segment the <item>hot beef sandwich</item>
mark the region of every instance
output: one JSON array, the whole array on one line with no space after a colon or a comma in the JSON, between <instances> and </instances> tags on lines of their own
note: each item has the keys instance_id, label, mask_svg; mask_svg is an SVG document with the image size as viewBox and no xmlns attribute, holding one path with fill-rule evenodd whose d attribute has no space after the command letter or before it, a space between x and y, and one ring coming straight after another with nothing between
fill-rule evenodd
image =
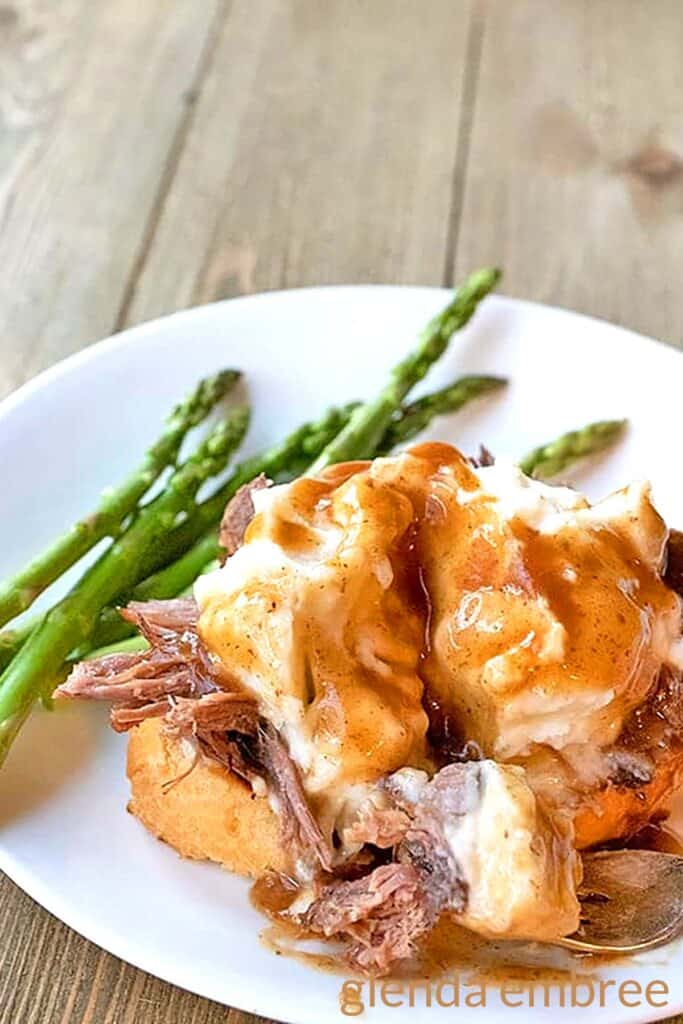
<instances>
[{"instance_id":1,"label":"hot beef sandwich","mask_svg":"<svg viewBox=\"0 0 683 1024\"><path fill-rule=\"evenodd\" d=\"M683 546L658 516L646 486L630 486L593 505L573 489L543 485L507 464L477 466L448 444L423 444L393 457L343 464L278 487L259 479L232 499L223 521L225 564L197 580L193 599L130 605L123 613L149 640L149 651L80 663L61 690L64 695L110 701L113 728L130 731L128 770L132 791L130 808L148 828L186 856L211 859L254 879L273 871L285 877L292 896L282 913L312 933L339 940L349 963L380 973L410 955L445 912L483 936L550 940L576 931L579 921L580 848L626 838L666 811L683 769L681 590Z\"/></svg>"}]
</instances>

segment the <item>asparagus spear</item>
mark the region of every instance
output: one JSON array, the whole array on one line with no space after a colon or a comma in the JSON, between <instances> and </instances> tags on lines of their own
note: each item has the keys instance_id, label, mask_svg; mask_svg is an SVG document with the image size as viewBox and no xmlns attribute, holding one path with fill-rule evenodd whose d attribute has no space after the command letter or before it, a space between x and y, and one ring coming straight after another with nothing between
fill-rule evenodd
<instances>
[{"instance_id":1,"label":"asparagus spear","mask_svg":"<svg viewBox=\"0 0 683 1024\"><path fill-rule=\"evenodd\" d=\"M263 471L283 482L300 475L336 432L346 423L358 403L352 403L344 407L329 409L320 420L300 427L280 446L243 464L217 494L198 507L196 520L190 520L175 530L176 540L171 540L172 546L194 534L199 525L211 521L212 528L181 556L145 579L126 597L125 601L175 598L189 589L200 574L205 571L221 554L215 527L227 502L240 484ZM382 452L387 450L400 440L403 444L425 428L433 416L457 410L469 400L505 384L505 379L491 377L464 377L441 391L432 393L405 407L386 432L381 447ZM88 656L89 650L108 647L134 634L136 629L120 617L117 608L111 606L103 609L87 645L72 654L72 661ZM16 634L17 643L15 647L9 635L3 651L3 634L0 634L0 667L4 653L17 652L30 630L30 624L23 635Z\"/></svg>"},{"instance_id":2,"label":"asparagus spear","mask_svg":"<svg viewBox=\"0 0 683 1024\"><path fill-rule=\"evenodd\" d=\"M623 430L626 421L601 421L561 436L552 442L534 449L521 460L520 465L528 475L548 477L562 471L579 459L603 449L613 442ZM139 585L134 592L136 599L175 597L190 587L197 575L207 570L219 551L215 534L208 534L182 558ZM403 413L388 430L382 444L383 448L390 449L392 436L404 442L427 426L431 416L454 410L461 407L459 381L450 387L426 396L404 408ZM106 608L91 639L96 649L72 655L68 663L69 668L82 657L97 658L109 654L144 650L148 645L142 636L133 634L135 629L120 618L113 608ZM480 378L491 383L480 390L475 386L466 399L503 385L506 381L495 378ZM3 637L9 638L9 632L0 635L0 658L3 650ZM393 431L397 424L401 424L399 433Z\"/></svg>"},{"instance_id":3,"label":"asparagus spear","mask_svg":"<svg viewBox=\"0 0 683 1024\"><path fill-rule=\"evenodd\" d=\"M140 511L133 523L92 566L66 597L48 613L0 678L0 764L34 703L47 686L52 686L70 652L83 644L91 635L98 613L121 592L130 589L137 577L137 568L141 553L158 543L179 515L192 507L198 489L207 479L220 472L244 435L248 421L248 410L240 407L218 425L191 456L172 475L164 491Z\"/></svg>"},{"instance_id":4,"label":"asparagus spear","mask_svg":"<svg viewBox=\"0 0 683 1024\"><path fill-rule=\"evenodd\" d=\"M25 624L21 626L3 631L0 635L0 671L1 673L22 647L37 624L39 620L37 618L33 618Z\"/></svg>"},{"instance_id":5,"label":"asparagus spear","mask_svg":"<svg viewBox=\"0 0 683 1024\"><path fill-rule=\"evenodd\" d=\"M382 442L382 451L391 448L393 443L406 442L426 427L433 416L460 408L464 402L505 385L505 380L493 377L465 377L441 391L431 393L403 408L401 416L392 423ZM580 430L565 434L527 454L519 464L530 475L548 477L562 471L585 456L603 449L616 440L626 421L607 421L588 425ZM204 536L182 557L146 580L132 591L131 598L137 600L173 598L188 590L200 574L208 569L221 552L216 533L212 531ZM105 608L91 639L91 647L107 648L133 635L136 629L120 617L114 608ZM84 649L73 657L94 657Z\"/></svg>"},{"instance_id":6,"label":"asparagus spear","mask_svg":"<svg viewBox=\"0 0 683 1024\"><path fill-rule=\"evenodd\" d=\"M216 533L212 531L202 538L179 559L144 580L134 588L125 600L141 601L170 599L182 596L190 590L197 577L216 565L221 551ZM93 649L107 648L135 635L137 629L121 617L118 605L108 605L102 609L92 633L87 642L70 654L70 664L87 657L93 657ZM20 628L0 632L0 673L18 653L42 619L39 615Z\"/></svg>"},{"instance_id":7,"label":"asparagus spear","mask_svg":"<svg viewBox=\"0 0 683 1024\"><path fill-rule=\"evenodd\" d=\"M120 486L105 493L94 513L77 523L36 558L24 569L0 585L0 626L26 610L45 589L106 536L116 536L123 523L165 468L176 461L181 444L188 431L204 419L221 398L231 389L240 376L237 371L227 370L201 381L192 394L173 411L160 438L148 451L141 464Z\"/></svg>"},{"instance_id":8,"label":"asparagus spear","mask_svg":"<svg viewBox=\"0 0 683 1024\"><path fill-rule=\"evenodd\" d=\"M500 278L500 270L488 268L473 273L456 292L450 304L432 320L423 333L415 350L392 370L389 381L376 398L355 410L346 426L326 447L312 465L310 472L316 473L328 465L361 457L369 452L375 451L394 415L408 393L423 377L444 352L453 334L467 324L480 302L495 286Z\"/></svg>"},{"instance_id":9,"label":"asparagus spear","mask_svg":"<svg viewBox=\"0 0 683 1024\"><path fill-rule=\"evenodd\" d=\"M480 301L493 289L500 278L500 270L489 268L475 273L457 290L451 303L427 326L414 353L393 369L390 382L377 399L363 405L353 404L329 411L318 423L306 424L292 433L282 444L261 456L251 458L237 468L229 480L212 496L201 504L188 520L170 532L158 549L150 552L140 567L140 578L144 578L180 556L220 521L225 506L240 486L262 472L277 480L290 478L307 469L313 473L327 465L343 459L370 457L375 453L408 391L423 378L433 363L443 354L453 333L468 322ZM417 432L417 420L403 430L403 441ZM443 412L448 407L444 399Z\"/></svg>"},{"instance_id":10,"label":"asparagus spear","mask_svg":"<svg viewBox=\"0 0 683 1024\"><path fill-rule=\"evenodd\" d=\"M579 459L607 448L621 435L626 425L627 420L609 420L593 422L580 429L563 434L555 440L540 446L527 453L519 463L520 468L529 476L539 479L547 479L558 475Z\"/></svg>"},{"instance_id":11,"label":"asparagus spear","mask_svg":"<svg viewBox=\"0 0 683 1024\"><path fill-rule=\"evenodd\" d=\"M306 470L305 451L314 456L316 439L320 450L325 447L327 434L337 424L346 422L356 405L351 405L340 409L331 410L317 423L308 424L296 431L277 448L245 463L214 497L199 505L199 522L191 519L171 532L172 546L181 552L183 543L194 538L196 530L207 525L211 528L179 557L145 579L125 597L117 595L120 601L174 598L183 593L217 556L219 549L215 528L225 504L240 483L260 472L275 473L284 481ZM461 408L462 382L482 380L483 389L466 385L467 400L506 383L500 378L465 378L442 390L430 394L402 408L400 415L390 424L380 445L380 451L387 452L398 443L405 443L428 426L431 417ZM520 465L528 475L548 477L569 467L573 462L590 453L585 447L587 436L593 446L589 451L596 452L616 440L625 421L612 421L604 430L604 424L593 424L533 450L522 459ZM115 607L107 607L102 610L89 643L71 656L76 659L86 656L91 648L108 646L134 634L134 628L120 617ZM20 627L0 633L0 672L4 669L21 648L39 620L34 618ZM545 453L562 448L562 465L557 468L541 460ZM573 440L577 435L584 438L583 444L576 444ZM286 463L286 451L292 455L292 463Z\"/></svg>"},{"instance_id":12,"label":"asparagus spear","mask_svg":"<svg viewBox=\"0 0 683 1024\"><path fill-rule=\"evenodd\" d=\"M143 582L127 594L121 589L115 597L120 601L174 597L191 584L210 561L216 557L218 546L215 530L222 516L226 504L240 486L261 473L278 480L291 479L301 473L347 421L355 404L327 410L319 420L304 424L272 448L239 464L226 482L210 497L196 506L182 524L171 529L165 537L141 555L138 567L138 576ZM123 621L114 608L104 608L92 637L95 646L106 646L131 633L135 630ZM41 620L39 616L14 629L0 632L0 672L11 662ZM77 654L84 657L85 649L80 649Z\"/></svg>"},{"instance_id":13,"label":"asparagus spear","mask_svg":"<svg viewBox=\"0 0 683 1024\"><path fill-rule=\"evenodd\" d=\"M178 597L190 588L197 578L213 564L220 555L221 551L216 532L212 531L202 538L177 560L144 580L132 591L127 600L143 601L155 599L160 600ZM90 649L109 646L134 634L137 629L123 619L116 607L108 606L102 610L87 646L75 652L71 657L75 660L85 657Z\"/></svg>"},{"instance_id":14,"label":"asparagus spear","mask_svg":"<svg viewBox=\"0 0 683 1024\"><path fill-rule=\"evenodd\" d=\"M404 444L425 429L434 417L457 411L470 401L505 386L508 380L502 378L482 375L463 376L449 386L425 396L409 404L402 406L397 415L388 425L378 449L379 455L388 452L399 445Z\"/></svg>"},{"instance_id":15,"label":"asparagus spear","mask_svg":"<svg viewBox=\"0 0 683 1024\"><path fill-rule=\"evenodd\" d=\"M280 443L263 453L252 457L239 464L229 478L215 493L198 505L192 515L183 523L171 530L157 550L148 552L140 567L140 578L144 578L182 555L208 532L219 524L226 505L240 487L262 473L279 482L296 477L343 427L355 405L328 409L319 420L303 424L289 435Z\"/></svg>"},{"instance_id":16,"label":"asparagus spear","mask_svg":"<svg viewBox=\"0 0 683 1024\"><path fill-rule=\"evenodd\" d=\"M141 567L141 579L154 574L163 566L169 566L170 576L162 577L163 588L153 587L144 598L135 593L129 597L137 599L172 596L166 582L174 577L173 563L187 552L202 544L204 535L218 525L226 505L241 485L248 482L261 473L279 482L285 482L303 474L348 424L362 403L353 402L341 407L332 407L317 421L307 423L296 429L279 445L238 465L229 479L210 497L200 504L188 520L172 530L157 550L149 552ZM362 450L358 457L371 457L389 450L399 443L405 443L425 428L434 416L457 411L467 402L506 383L502 378L482 376L462 377L448 387L425 396L399 410L387 428L378 448ZM196 564L201 554L191 553L188 560L178 571L178 579L188 579L184 568ZM102 630L102 644L109 642L110 631ZM210 553L205 562L217 556ZM122 635L120 625L116 636ZM112 624L113 619L106 613Z\"/></svg>"}]
</instances>

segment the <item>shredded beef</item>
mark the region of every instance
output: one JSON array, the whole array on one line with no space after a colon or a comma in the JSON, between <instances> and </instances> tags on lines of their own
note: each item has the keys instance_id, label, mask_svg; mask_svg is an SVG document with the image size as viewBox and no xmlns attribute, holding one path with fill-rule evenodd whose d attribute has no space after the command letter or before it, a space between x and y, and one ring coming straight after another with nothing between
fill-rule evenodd
<instances>
[{"instance_id":1,"label":"shredded beef","mask_svg":"<svg viewBox=\"0 0 683 1024\"><path fill-rule=\"evenodd\" d=\"M452 764L442 769L425 787L414 809L412 822L397 852L398 861L411 863L420 873L435 918L447 906L456 911L465 910L469 891L460 867L455 860L444 831L448 821L469 813L481 798L481 770L473 764Z\"/></svg>"},{"instance_id":2,"label":"shredded beef","mask_svg":"<svg viewBox=\"0 0 683 1024\"><path fill-rule=\"evenodd\" d=\"M226 557L230 556L242 546L247 528L254 516L255 512L252 496L253 492L270 486L270 482L262 473L248 483L239 488L226 507L221 524L219 538L221 546L225 549Z\"/></svg>"},{"instance_id":3,"label":"shredded beef","mask_svg":"<svg viewBox=\"0 0 683 1024\"><path fill-rule=\"evenodd\" d=\"M194 677L196 690L202 693L217 689L217 671L198 633L199 609L193 597L163 601L131 602L121 611L122 617L137 627L154 650L166 652L182 660Z\"/></svg>"},{"instance_id":4,"label":"shredded beef","mask_svg":"<svg viewBox=\"0 0 683 1024\"><path fill-rule=\"evenodd\" d=\"M444 833L446 822L453 817L468 813L479 798L480 776L475 766L450 765L439 772L424 788L416 804L411 807L404 801L401 809L406 815L408 824L394 851L395 862L374 868L369 874L351 881L334 880L325 886L303 916L302 923L313 931L341 939L347 961L358 968L384 974L398 961L414 955L418 939L431 929L446 908L456 911L465 910L468 897L468 889L460 868L454 859Z\"/></svg>"},{"instance_id":5,"label":"shredded beef","mask_svg":"<svg viewBox=\"0 0 683 1024\"><path fill-rule=\"evenodd\" d=\"M119 612L124 619L138 627L151 645L156 646L175 640L188 632L196 635L199 613L197 603L191 598L179 598L172 600L152 600L145 602L131 602Z\"/></svg>"},{"instance_id":6,"label":"shredded beef","mask_svg":"<svg viewBox=\"0 0 683 1024\"><path fill-rule=\"evenodd\" d=\"M415 890L418 880L416 871L408 865L394 863L376 868L364 877L349 881L336 881L323 887L319 897L306 912L304 919L308 927L329 937L349 930L351 926L370 917L376 911L386 907L387 901L394 899L397 893Z\"/></svg>"},{"instance_id":7,"label":"shredded beef","mask_svg":"<svg viewBox=\"0 0 683 1024\"><path fill-rule=\"evenodd\" d=\"M71 697L82 697L109 702L137 701L144 702L172 694L183 693L192 685L192 678L183 664L179 664L177 659L166 657L154 657L157 651L132 654L111 654L95 660L81 662L75 666L68 678L58 689L59 694Z\"/></svg>"},{"instance_id":8,"label":"shredded beef","mask_svg":"<svg viewBox=\"0 0 683 1024\"><path fill-rule=\"evenodd\" d=\"M118 731L124 731L151 717L164 716L165 727L195 743L202 753L250 782L264 776L279 801L280 820L286 845L317 869L332 871L332 853L309 807L297 767L275 728L259 720L257 704L247 693L224 690L225 676L220 677L197 632L198 608L192 599L168 601L132 602L122 613L129 622L136 624L150 644L150 649L140 653L111 655L78 664L58 692L66 696L111 702L111 724Z\"/></svg>"},{"instance_id":9,"label":"shredded beef","mask_svg":"<svg viewBox=\"0 0 683 1024\"><path fill-rule=\"evenodd\" d=\"M381 975L389 972L396 963L414 956L418 939L427 933L436 923L425 900L423 891L417 879L414 884L408 883L403 889L399 889L374 916L349 928L351 939L347 947L346 958L351 965L365 971Z\"/></svg>"},{"instance_id":10,"label":"shredded beef","mask_svg":"<svg viewBox=\"0 0 683 1024\"><path fill-rule=\"evenodd\" d=\"M283 841L288 848L293 848L302 860L317 865L326 871L332 871L332 851L309 807L299 772L279 734L270 723L262 723L259 731L258 756L278 802Z\"/></svg>"},{"instance_id":11,"label":"shredded beef","mask_svg":"<svg viewBox=\"0 0 683 1024\"><path fill-rule=\"evenodd\" d=\"M380 807L370 804L361 809L357 818L344 832L344 838L347 843L356 844L370 844L382 849L388 849L398 844L403 837L410 823L410 819L406 811L397 806Z\"/></svg>"},{"instance_id":12,"label":"shredded beef","mask_svg":"<svg viewBox=\"0 0 683 1024\"><path fill-rule=\"evenodd\" d=\"M57 692L62 695L104 701L112 704L111 717L112 726L119 732L130 728L146 718L162 715L168 710L172 698L199 698L216 690L218 686L215 670L197 633L197 606L192 599L130 603L122 613L127 620L137 625L151 646L149 650L132 654L111 654L95 660L80 662Z\"/></svg>"},{"instance_id":13,"label":"shredded beef","mask_svg":"<svg viewBox=\"0 0 683 1024\"><path fill-rule=\"evenodd\" d=\"M669 537L667 551L667 564L664 579L668 586L681 596L683 596L683 531L671 530Z\"/></svg>"},{"instance_id":14,"label":"shredded beef","mask_svg":"<svg viewBox=\"0 0 683 1024\"><path fill-rule=\"evenodd\" d=\"M259 723L257 706L254 700L247 695L232 692L218 691L206 695L198 700L180 698L167 710L165 721L167 728L195 742L203 754L249 782L263 775L250 746L250 741L256 737Z\"/></svg>"},{"instance_id":15,"label":"shredded beef","mask_svg":"<svg viewBox=\"0 0 683 1024\"><path fill-rule=\"evenodd\" d=\"M263 779L263 773L249 746L238 733L232 734L209 731L205 733L199 732L194 736L200 751L211 761L216 762L245 781L251 783L258 779Z\"/></svg>"},{"instance_id":16,"label":"shredded beef","mask_svg":"<svg viewBox=\"0 0 683 1024\"><path fill-rule=\"evenodd\" d=\"M351 881L338 881L324 887L319 897L304 915L304 923L306 927L327 937L342 936L346 944L346 957L353 965L385 973L395 961L410 956L414 951L414 943L418 934L422 934L431 924L418 872L410 865L393 863L378 867L364 877Z\"/></svg>"},{"instance_id":17,"label":"shredded beef","mask_svg":"<svg viewBox=\"0 0 683 1024\"><path fill-rule=\"evenodd\" d=\"M110 723L113 729L118 732L125 732L149 718L165 716L169 708L169 699L164 699L137 706L112 706L110 710Z\"/></svg>"},{"instance_id":18,"label":"shredded beef","mask_svg":"<svg viewBox=\"0 0 683 1024\"><path fill-rule=\"evenodd\" d=\"M225 691L217 691L206 695L200 700L196 700L181 698L168 710L167 723L181 731L194 733L207 731L218 732L234 731L247 735L255 736L258 728L258 712L256 702L247 694Z\"/></svg>"},{"instance_id":19,"label":"shredded beef","mask_svg":"<svg viewBox=\"0 0 683 1024\"><path fill-rule=\"evenodd\" d=\"M612 750L622 755L648 759L655 764L672 749L683 747L683 680L679 671L667 667L662 670L655 686L644 703L631 712L617 741Z\"/></svg>"},{"instance_id":20,"label":"shredded beef","mask_svg":"<svg viewBox=\"0 0 683 1024\"><path fill-rule=\"evenodd\" d=\"M495 458L488 448L482 444L479 446L479 452L477 456L472 456L468 459L474 468L482 468L491 466L495 464Z\"/></svg>"}]
</instances>

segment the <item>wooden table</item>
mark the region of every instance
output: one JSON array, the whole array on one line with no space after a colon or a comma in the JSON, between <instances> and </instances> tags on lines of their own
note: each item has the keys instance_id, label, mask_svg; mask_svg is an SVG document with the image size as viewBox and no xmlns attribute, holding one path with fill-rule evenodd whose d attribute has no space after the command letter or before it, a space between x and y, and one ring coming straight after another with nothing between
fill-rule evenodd
<instances>
[{"instance_id":1,"label":"wooden table","mask_svg":"<svg viewBox=\"0 0 683 1024\"><path fill-rule=\"evenodd\" d=\"M258 290L322 283L369 282L449 284L480 263L497 262L505 268L504 291L606 318L677 344L683 329L683 63L680 58L683 18L681 0L202 0L0 0L0 393L6 393L49 364L115 330L182 307ZM0 883L0 1019L15 1024L246 1024L248 1017L166 985L102 952L59 923L5 879Z\"/></svg>"}]
</instances>

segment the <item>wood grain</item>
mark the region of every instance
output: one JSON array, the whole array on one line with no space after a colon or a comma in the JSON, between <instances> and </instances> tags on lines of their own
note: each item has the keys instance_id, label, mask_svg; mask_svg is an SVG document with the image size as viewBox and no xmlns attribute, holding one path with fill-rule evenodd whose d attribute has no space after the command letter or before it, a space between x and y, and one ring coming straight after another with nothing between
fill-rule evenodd
<instances>
[{"instance_id":1,"label":"wood grain","mask_svg":"<svg viewBox=\"0 0 683 1024\"><path fill-rule=\"evenodd\" d=\"M45 366L120 326L198 302L269 288L344 281L442 282L490 260L505 265L507 292L570 306L676 341L681 334L677 283L682 279L683 153L683 73L679 57L683 12L678 0L565 0L559 5L540 0L371 0L173 0L0 0L0 394ZM251 1024L257 1019L194 996L136 970L82 939L2 877L0 884L0 1022L23 1024Z\"/></svg>"},{"instance_id":2,"label":"wood grain","mask_svg":"<svg viewBox=\"0 0 683 1024\"><path fill-rule=\"evenodd\" d=\"M118 0L113 4L79 0L23 0L19 5L2 5L4 30L0 29L0 267L0 336L3 340L0 393L10 389L51 362L111 332L152 214L160 183L182 130L188 97L201 73L217 16L224 12L224 0L180 0L169 5L162 0Z\"/></svg>"},{"instance_id":3,"label":"wood grain","mask_svg":"<svg viewBox=\"0 0 683 1024\"><path fill-rule=\"evenodd\" d=\"M657 0L643 5L634 0L567 0L552 5L542 0L499 1L487 5L461 219L457 233L456 277L473 265L494 261L505 267L504 290L509 294L565 306L608 319L677 344L683 341L680 287L683 269L683 64L680 59L683 9L677 0Z\"/></svg>"},{"instance_id":4,"label":"wood grain","mask_svg":"<svg viewBox=\"0 0 683 1024\"><path fill-rule=\"evenodd\" d=\"M320 4L273 0L255 5L249 0L235 0L202 90L192 128L129 310L124 311L125 322L136 322L173 309L256 290L334 282L377 281L432 283L441 281L447 251L452 182L456 160L471 4L429 0L429 16L412 0L373 0L372 4L333 0Z\"/></svg>"},{"instance_id":5,"label":"wood grain","mask_svg":"<svg viewBox=\"0 0 683 1024\"><path fill-rule=\"evenodd\" d=\"M201 998L159 980L124 963L94 946L40 908L5 877L0 884L0 1021L4 1024L220 1024L253 1024L261 1019Z\"/></svg>"}]
</instances>

